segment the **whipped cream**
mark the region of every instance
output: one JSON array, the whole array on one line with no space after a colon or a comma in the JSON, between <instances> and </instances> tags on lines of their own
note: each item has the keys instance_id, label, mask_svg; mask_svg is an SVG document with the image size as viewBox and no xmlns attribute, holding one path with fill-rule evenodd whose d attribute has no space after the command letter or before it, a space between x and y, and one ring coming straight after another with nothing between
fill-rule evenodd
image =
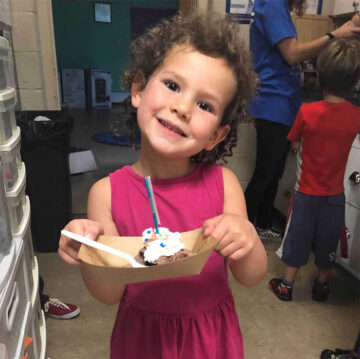
<instances>
[{"instance_id":1,"label":"whipped cream","mask_svg":"<svg viewBox=\"0 0 360 359\"><path fill-rule=\"evenodd\" d=\"M178 232L170 232L168 228L163 227L159 227L159 232L160 233L156 234L154 228L149 228L143 231L142 235L146 248L144 255L144 260L147 262L154 262L162 256L170 257L176 253L180 250L185 248L184 243L180 241L181 234Z\"/></svg>"}]
</instances>

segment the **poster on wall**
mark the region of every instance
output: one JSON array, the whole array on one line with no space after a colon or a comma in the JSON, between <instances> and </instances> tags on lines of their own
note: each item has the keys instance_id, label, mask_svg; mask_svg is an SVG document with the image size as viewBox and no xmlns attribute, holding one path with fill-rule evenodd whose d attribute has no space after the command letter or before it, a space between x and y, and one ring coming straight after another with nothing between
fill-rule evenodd
<instances>
[{"instance_id":1,"label":"poster on wall","mask_svg":"<svg viewBox=\"0 0 360 359\"><path fill-rule=\"evenodd\" d=\"M230 0L230 14L241 14L246 15L244 14L250 15L252 11L254 3L254 0Z\"/></svg>"},{"instance_id":2,"label":"poster on wall","mask_svg":"<svg viewBox=\"0 0 360 359\"><path fill-rule=\"evenodd\" d=\"M231 19L232 20L242 24L249 24L251 21L251 19L254 3L255 0L227 0L226 3L226 11Z\"/></svg>"}]
</instances>

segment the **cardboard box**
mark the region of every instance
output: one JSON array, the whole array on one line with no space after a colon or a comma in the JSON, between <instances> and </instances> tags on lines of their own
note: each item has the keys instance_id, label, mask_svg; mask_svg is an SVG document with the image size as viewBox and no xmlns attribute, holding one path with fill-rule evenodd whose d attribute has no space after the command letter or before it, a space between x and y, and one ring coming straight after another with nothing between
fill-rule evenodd
<instances>
[{"instance_id":1,"label":"cardboard box","mask_svg":"<svg viewBox=\"0 0 360 359\"><path fill-rule=\"evenodd\" d=\"M80 246L79 257L93 274L99 278L104 284L113 285L125 284L187 276L195 275L199 274L207 261L217 242L214 237L204 238L202 234L202 227L195 230L181 233L181 241L185 244L185 248L189 249L195 253L195 255L175 262L161 265L154 265L143 268L133 268L126 260L114 255L84 245ZM138 254L139 250L144 246L143 237L137 237L99 236L98 241L99 242L127 253L134 257Z\"/></svg>"},{"instance_id":2,"label":"cardboard box","mask_svg":"<svg viewBox=\"0 0 360 359\"><path fill-rule=\"evenodd\" d=\"M62 102L62 106L68 108L77 108L84 109L86 106L85 92L85 88L84 69L71 69L61 68L61 84Z\"/></svg>"}]
</instances>

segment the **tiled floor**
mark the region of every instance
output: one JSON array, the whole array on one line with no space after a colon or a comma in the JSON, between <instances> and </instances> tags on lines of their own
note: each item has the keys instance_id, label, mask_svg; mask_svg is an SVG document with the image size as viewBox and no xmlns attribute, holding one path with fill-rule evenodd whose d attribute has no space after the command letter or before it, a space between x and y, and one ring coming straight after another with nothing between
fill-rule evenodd
<instances>
[{"instance_id":1,"label":"tiled floor","mask_svg":"<svg viewBox=\"0 0 360 359\"><path fill-rule=\"evenodd\" d=\"M339 347L346 348L353 346L359 327L359 282L340 267L335 268L332 282L330 299L325 304L311 301L311 286L315 270L312 258L299 274L294 291L294 300L288 303L279 301L267 288L268 281L273 277L282 273L283 265L274 253L280 244L268 241L265 245L268 255L269 265L267 274L261 283L252 288L242 288L230 278L240 322L244 338L246 359L318 359L322 349ZM116 313L116 306L106 306L97 302L88 294L77 269L63 262L56 253L37 253L41 273L45 280L45 291L52 296L79 305L82 311L78 318L66 321L47 319L47 355L52 359L72 359L105 358L109 357L109 342L113 323ZM73 212L77 218L84 216L86 211L86 195L92 183L117 168L135 161L138 153L127 147L118 147L101 144L91 140L91 136L99 132L109 130L111 120L116 112L102 111L73 111L75 122L72 146L93 150L99 169L94 172L72 176L73 194Z\"/></svg>"}]
</instances>

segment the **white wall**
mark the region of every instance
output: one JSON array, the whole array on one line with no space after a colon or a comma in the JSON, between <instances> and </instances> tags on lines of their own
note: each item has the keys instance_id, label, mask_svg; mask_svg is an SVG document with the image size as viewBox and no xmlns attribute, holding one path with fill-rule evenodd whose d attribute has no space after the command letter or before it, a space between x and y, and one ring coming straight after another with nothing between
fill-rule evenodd
<instances>
[{"instance_id":1,"label":"white wall","mask_svg":"<svg viewBox=\"0 0 360 359\"><path fill-rule=\"evenodd\" d=\"M10 0L10 5L12 25L12 42L14 54L17 79L17 88L20 100L21 110L56 110L60 109L59 91L55 47L52 18L52 9L50 0L30 0L24 1L14 0Z\"/></svg>"},{"instance_id":2,"label":"white wall","mask_svg":"<svg viewBox=\"0 0 360 359\"><path fill-rule=\"evenodd\" d=\"M334 15L351 12L354 11L353 2L360 4L360 1L358 0L335 0L334 2L334 6L333 15ZM358 10L360 10L360 6L358 6ZM324 3L326 2L325 0Z\"/></svg>"},{"instance_id":3,"label":"white wall","mask_svg":"<svg viewBox=\"0 0 360 359\"><path fill-rule=\"evenodd\" d=\"M323 1L321 16L322 15L327 16L332 15L334 14L334 10L335 2L337 0L327 0Z\"/></svg>"},{"instance_id":4,"label":"white wall","mask_svg":"<svg viewBox=\"0 0 360 359\"><path fill-rule=\"evenodd\" d=\"M322 11L322 15L328 16L329 15L334 15L351 12L355 10L353 6L354 0L323 0ZM359 4L358 9L359 11L360 9L360 0L355 0L355 2Z\"/></svg>"}]
</instances>

